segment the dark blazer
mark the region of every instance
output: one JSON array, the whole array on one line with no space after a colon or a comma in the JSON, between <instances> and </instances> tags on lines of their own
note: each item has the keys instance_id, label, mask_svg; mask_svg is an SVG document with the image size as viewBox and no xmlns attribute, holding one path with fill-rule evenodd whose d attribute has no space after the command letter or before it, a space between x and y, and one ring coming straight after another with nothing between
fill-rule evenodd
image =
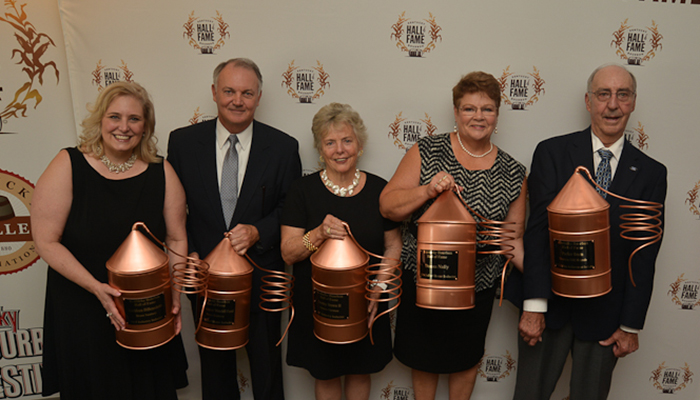
<instances>
[{"instance_id":1,"label":"dark blazer","mask_svg":"<svg viewBox=\"0 0 700 400\"><path fill-rule=\"evenodd\" d=\"M572 299L554 295L551 290L550 270L551 266L547 207L570 178L577 166L584 166L594 175L591 133L590 127L582 131L545 140L538 145L534 154L528 182L530 213L524 238L524 276L514 269L509 280L507 294L517 306L522 299L539 298L548 298L548 310L546 314L546 326L557 330L570 321L577 337L582 340L598 341L609 338L620 325L638 329L643 327L652 292L655 263L660 246L660 242L637 253L633 259L633 274L637 287L633 286L629 277L628 266L629 255L640 243L620 238L620 215L631 211L620 208L621 201L611 196L606 196L609 203L611 249L612 291L603 296L590 299ZM649 157L625 140L621 157L609 189L613 193L632 199L653 201L664 204L667 187L665 166Z\"/></svg>"},{"instance_id":2,"label":"dark blazer","mask_svg":"<svg viewBox=\"0 0 700 400\"><path fill-rule=\"evenodd\" d=\"M181 181L186 193L188 209L187 228L190 251L196 251L203 260L224 237L224 233L240 223L254 225L258 230L261 239L246 252L259 266L270 269L283 270L284 264L280 252L280 229L279 220L286 194L292 182L301 176L301 166L296 139L270 126L254 121L252 141L248 164L231 224L226 226L221 205L216 166L216 118L172 131L168 145L168 159ZM260 294L260 279L263 273L255 267L253 275L252 299L258 299ZM258 312L257 301L252 301L251 311Z\"/></svg>"}]
</instances>

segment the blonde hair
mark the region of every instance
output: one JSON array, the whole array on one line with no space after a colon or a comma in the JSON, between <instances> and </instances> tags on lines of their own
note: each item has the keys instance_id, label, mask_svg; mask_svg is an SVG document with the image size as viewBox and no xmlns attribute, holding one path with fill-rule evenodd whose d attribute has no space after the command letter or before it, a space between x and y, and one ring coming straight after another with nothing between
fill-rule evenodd
<instances>
[{"instance_id":1,"label":"blonde hair","mask_svg":"<svg viewBox=\"0 0 700 400\"><path fill-rule=\"evenodd\" d=\"M154 106L147 91L140 84L133 82L115 82L104 89L98 96L94 104L88 107L89 114L81 123L83 130L78 142L78 147L81 152L94 155L98 158L104 155L104 151L101 130L101 122L109 106L118 96L129 96L134 98L142 105L144 118L144 130L142 138L135 150L137 157L148 163L159 162L163 160L157 156L157 139L154 134L155 122Z\"/></svg>"},{"instance_id":2,"label":"blonde hair","mask_svg":"<svg viewBox=\"0 0 700 400\"><path fill-rule=\"evenodd\" d=\"M313 118L312 127L312 131L314 139L314 145L318 152L322 153L322 142L328 131L331 126L336 127L341 124L346 123L350 126L357 137L361 149L367 141L367 135L366 128L362 119L359 114L348 104L334 103L330 103L319 110Z\"/></svg>"}]
</instances>

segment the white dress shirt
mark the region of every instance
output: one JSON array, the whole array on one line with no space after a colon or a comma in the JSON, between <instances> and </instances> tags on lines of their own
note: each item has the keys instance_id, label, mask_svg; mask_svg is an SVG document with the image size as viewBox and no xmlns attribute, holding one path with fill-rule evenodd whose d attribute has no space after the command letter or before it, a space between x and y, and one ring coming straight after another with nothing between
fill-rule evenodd
<instances>
[{"instance_id":1,"label":"white dress shirt","mask_svg":"<svg viewBox=\"0 0 700 400\"><path fill-rule=\"evenodd\" d=\"M251 148L253 131L253 122L245 130L237 134L238 141L236 144L236 149L238 153L238 191L239 195L245 175ZM231 133L230 133L217 118L216 129L216 153L217 175L219 189L221 186L222 172L224 159L229 149L230 145L227 140Z\"/></svg>"}]
</instances>

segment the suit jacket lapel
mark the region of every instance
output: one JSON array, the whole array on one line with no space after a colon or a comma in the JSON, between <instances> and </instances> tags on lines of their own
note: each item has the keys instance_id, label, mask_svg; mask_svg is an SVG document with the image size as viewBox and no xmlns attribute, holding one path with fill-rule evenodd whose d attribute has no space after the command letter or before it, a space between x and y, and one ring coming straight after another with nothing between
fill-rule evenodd
<instances>
[{"instance_id":1,"label":"suit jacket lapel","mask_svg":"<svg viewBox=\"0 0 700 400\"><path fill-rule=\"evenodd\" d=\"M256 190L260 187L260 183L264 175L266 166L265 155L265 151L269 146L268 138L264 129L257 121L253 121L253 133L249 157L243 182L234 214L232 220L236 223L240 220L241 216L245 214L246 208L250 205Z\"/></svg>"},{"instance_id":2,"label":"suit jacket lapel","mask_svg":"<svg viewBox=\"0 0 700 400\"><path fill-rule=\"evenodd\" d=\"M594 177L595 171L593 168L593 160L591 134L590 128L589 128L576 134L574 139L570 143L568 149L574 169L579 166L583 166L587 168Z\"/></svg>"},{"instance_id":3,"label":"suit jacket lapel","mask_svg":"<svg viewBox=\"0 0 700 400\"><path fill-rule=\"evenodd\" d=\"M609 190L614 193L621 195L624 195L628 190L639 173L639 166L637 164L638 159L636 150L631 143L625 140L623 146L623 150L611 184Z\"/></svg>"},{"instance_id":4,"label":"suit jacket lapel","mask_svg":"<svg viewBox=\"0 0 700 400\"><path fill-rule=\"evenodd\" d=\"M218 181L218 174L216 162L216 119L212 119L210 123L204 125L197 145L199 146L194 151L199 168L200 176L204 189L204 193L202 195L206 196L212 210L219 215L222 225L226 225L223 216Z\"/></svg>"}]
</instances>

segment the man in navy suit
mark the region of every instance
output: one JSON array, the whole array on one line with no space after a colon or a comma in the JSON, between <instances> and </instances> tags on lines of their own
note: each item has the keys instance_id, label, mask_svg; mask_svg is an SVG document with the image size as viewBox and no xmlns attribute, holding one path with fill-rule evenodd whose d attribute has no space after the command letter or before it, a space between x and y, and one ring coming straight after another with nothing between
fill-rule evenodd
<instances>
[{"instance_id":1,"label":"man in navy suit","mask_svg":"<svg viewBox=\"0 0 700 400\"><path fill-rule=\"evenodd\" d=\"M539 144L534 153L529 181L530 214L524 239L525 254L523 275L516 271L512 275L506 292L517 292L515 304L524 299L520 324L519 364L514 400L549 399L561 374L567 356L571 351L573 362L570 387L570 400L607 399L613 370L618 358L638 350L638 333L643 327L652 292L655 265L660 243L647 247L633 257L634 287L628 272L628 258L639 243L620 238L620 200L610 195L606 198L610 205L610 225L612 290L603 296L586 299L573 299L552 294L550 272L551 265L547 207L573 174L576 167L583 166L593 173L602 159L599 149L611 150L610 171L612 176L609 191L633 199L654 201L663 204L667 187L665 166L649 157L625 140L624 131L636 103L636 78L622 66L606 65L595 70L589 78L585 102L591 117L591 126L582 131L548 139Z\"/></svg>"},{"instance_id":2,"label":"man in navy suit","mask_svg":"<svg viewBox=\"0 0 700 400\"><path fill-rule=\"evenodd\" d=\"M279 219L286 194L291 183L302 175L297 140L282 132L253 119L262 94L262 77L258 66L251 60L240 58L221 63L215 68L212 94L218 109L218 118L173 131L169 138L168 159L178 175L186 191L188 211L187 228L191 256L205 258L224 237L224 233L228 231L231 244L238 254L247 254L262 268L283 270L284 264L280 252L280 234ZM265 312L259 309L261 271L256 268L253 274L249 336L249 342L246 347L250 364L253 392L255 400L277 400L284 399L280 348L275 346L280 337L280 313ZM206 400L239 399L235 351L218 351L199 347L202 375L202 398ZM234 168L228 176L236 175L234 181L235 190L225 189L221 179L227 164ZM225 161L232 150L235 154L234 161ZM223 217L227 206L233 216Z\"/></svg>"}]
</instances>

